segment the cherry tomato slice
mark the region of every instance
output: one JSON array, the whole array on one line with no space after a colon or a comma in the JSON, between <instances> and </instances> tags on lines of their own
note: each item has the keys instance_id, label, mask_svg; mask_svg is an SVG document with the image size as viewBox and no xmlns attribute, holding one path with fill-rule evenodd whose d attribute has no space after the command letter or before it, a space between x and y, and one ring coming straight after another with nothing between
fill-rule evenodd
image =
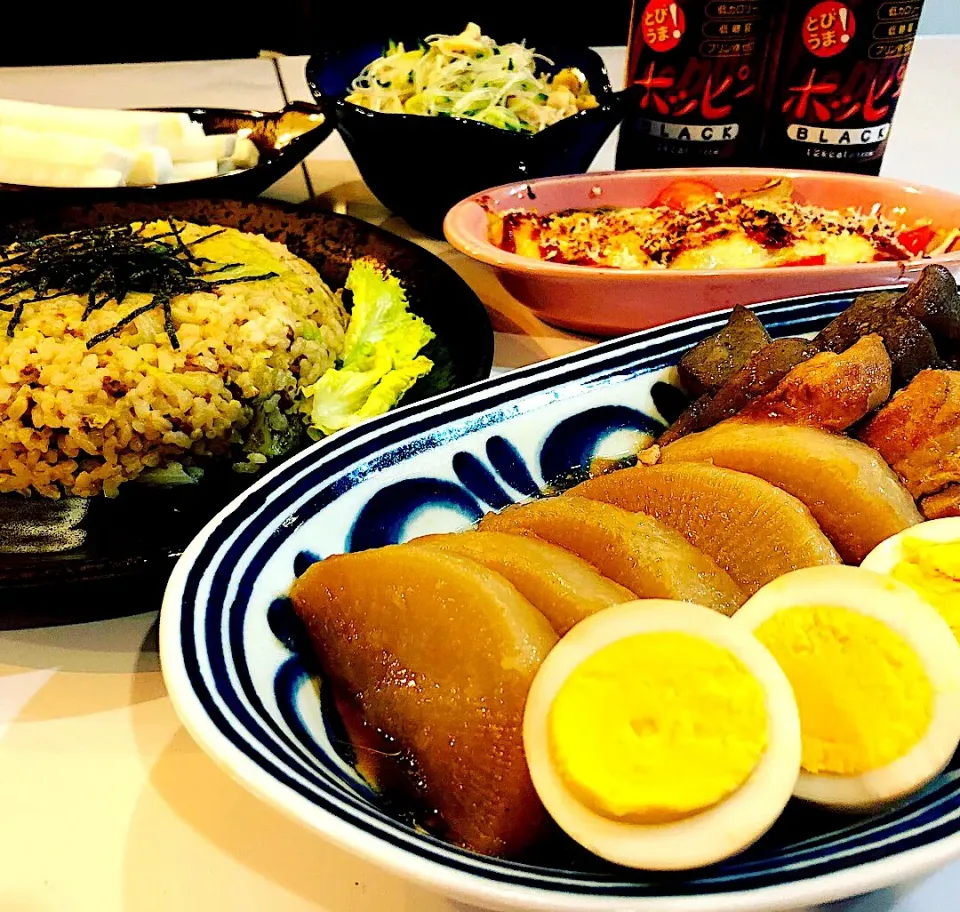
<instances>
[{"instance_id":1,"label":"cherry tomato slice","mask_svg":"<svg viewBox=\"0 0 960 912\"><path fill-rule=\"evenodd\" d=\"M786 267L809 266L826 265L826 254L820 254L818 255L813 255L786 262L780 265Z\"/></svg>"},{"instance_id":2,"label":"cherry tomato slice","mask_svg":"<svg viewBox=\"0 0 960 912\"><path fill-rule=\"evenodd\" d=\"M913 255L920 255L927 249L936 236L935 230L930 226L919 226L919 227L901 232L898 236L898 242L904 247Z\"/></svg>"},{"instance_id":3,"label":"cherry tomato slice","mask_svg":"<svg viewBox=\"0 0 960 912\"><path fill-rule=\"evenodd\" d=\"M654 201L653 206L664 206L679 210L685 210L707 202L716 202L718 192L715 187L704 181L689 179L678 179L665 187L660 191Z\"/></svg>"}]
</instances>

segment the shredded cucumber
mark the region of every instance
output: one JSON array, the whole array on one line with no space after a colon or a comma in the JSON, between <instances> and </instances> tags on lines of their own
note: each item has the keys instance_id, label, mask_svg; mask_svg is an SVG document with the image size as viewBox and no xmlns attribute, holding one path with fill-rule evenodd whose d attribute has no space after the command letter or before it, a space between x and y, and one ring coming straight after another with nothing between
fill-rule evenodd
<instances>
[{"instance_id":1,"label":"shredded cucumber","mask_svg":"<svg viewBox=\"0 0 960 912\"><path fill-rule=\"evenodd\" d=\"M407 51L403 45L391 42L383 55L367 65L353 82L347 101L381 112L454 117L478 120L509 131L536 133L566 117L598 105L583 74L576 69L565 69L552 76L537 73L538 61L552 66L552 61L521 43L499 45L491 38L484 36L477 25L470 23L461 35L432 35L418 48Z\"/></svg>"}]
</instances>

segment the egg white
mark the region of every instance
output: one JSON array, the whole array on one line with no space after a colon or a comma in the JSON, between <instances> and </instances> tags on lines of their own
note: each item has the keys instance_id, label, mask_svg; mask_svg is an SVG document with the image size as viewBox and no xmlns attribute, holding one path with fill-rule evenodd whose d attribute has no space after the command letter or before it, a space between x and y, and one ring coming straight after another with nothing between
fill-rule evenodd
<instances>
[{"instance_id":1,"label":"egg white","mask_svg":"<svg viewBox=\"0 0 960 912\"><path fill-rule=\"evenodd\" d=\"M889 574L904 558L904 540L922 540L934 542L960 542L960 517L950 517L936 520L927 521L909 528L883 541L870 552L860 565L864 569L883 574Z\"/></svg>"},{"instance_id":2,"label":"egg white","mask_svg":"<svg viewBox=\"0 0 960 912\"><path fill-rule=\"evenodd\" d=\"M908 753L884 766L859 775L841 776L800 771L794 794L799 798L841 810L864 811L878 808L914 792L936 777L948 764L960 742L960 647L948 625L934 608L903 583L864 569L846 566L824 566L795 570L766 585L742 606L731 621L752 631L780 611L795 607L823 606L847 609L877 620L902 637L918 656L932 686L934 701L931 723L923 737Z\"/></svg>"},{"instance_id":3,"label":"egg white","mask_svg":"<svg viewBox=\"0 0 960 912\"><path fill-rule=\"evenodd\" d=\"M687 603L667 600L641 600L608 608L578 623L550 652L535 678L527 700L523 730L524 746L533 784L546 809L564 831L591 852L617 864L651 870L683 870L710 864L743 850L767 831L780 815L794 789L800 765L800 736L798 711L788 680L769 652L742 628L711 609ZM584 660L609 644L633 635L652 632L679 632L698 637L732 652L764 689L768 722L768 747L748 779L738 790L713 807L679 821L655 824L640 824L610 820L583 805L567 787L551 761L548 736L548 713L563 683Z\"/></svg>"}]
</instances>

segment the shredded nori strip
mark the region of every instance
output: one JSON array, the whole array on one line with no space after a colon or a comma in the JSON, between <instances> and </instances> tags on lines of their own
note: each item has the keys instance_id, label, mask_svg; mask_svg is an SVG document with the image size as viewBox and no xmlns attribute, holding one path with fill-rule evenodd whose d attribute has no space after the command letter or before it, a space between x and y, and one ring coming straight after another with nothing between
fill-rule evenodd
<instances>
[{"instance_id":1,"label":"shredded nori strip","mask_svg":"<svg viewBox=\"0 0 960 912\"><path fill-rule=\"evenodd\" d=\"M20 300L16 306L8 325L8 330L7 332L8 336L12 336L12 332L10 331L9 326L14 326L20 322L24 308L24 301Z\"/></svg>"},{"instance_id":2,"label":"shredded nori strip","mask_svg":"<svg viewBox=\"0 0 960 912\"><path fill-rule=\"evenodd\" d=\"M86 342L87 350L116 334L139 316L158 307L162 309L165 331L173 348L180 348L170 302L177 296L215 289L221 285L262 280L279 277L276 272L222 279L210 278L243 264L233 263L206 268L212 261L195 253L193 247L227 230L222 227L188 243L182 237L183 227L170 220L171 230L150 236L144 234L145 227L125 224L71 231L18 242L0 253L0 311L12 312L5 333L11 338L22 317L25 305L56 299L71 294L86 297L87 303L82 316L82 321L113 300L120 306L130 292L151 294L153 300L128 314L110 329L95 335ZM33 298L22 297L14 304L5 301L32 290Z\"/></svg>"},{"instance_id":3,"label":"shredded nori strip","mask_svg":"<svg viewBox=\"0 0 960 912\"><path fill-rule=\"evenodd\" d=\"M89 348L108 338L141 315L154 309L157 305L155 300L133 310L119 321L116 326L94 336L88 341L87 346Z\"/></svg>"}]
</instances>

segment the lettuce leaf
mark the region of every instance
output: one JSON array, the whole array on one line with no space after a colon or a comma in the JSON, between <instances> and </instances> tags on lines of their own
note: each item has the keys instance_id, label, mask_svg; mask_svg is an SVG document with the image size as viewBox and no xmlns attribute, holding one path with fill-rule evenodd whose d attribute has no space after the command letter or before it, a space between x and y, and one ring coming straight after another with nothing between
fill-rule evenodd
<instances>
[{"instance_id":1,"label":"lettuce leaf","mask_svg":"<svg viewBox=\"0 0 960 912\"><path fill-rule=\"evenodd\" d=\"M386 374L373 390L357 414L357 419L362 420L384 414L395 406L406 392L422 377L429 373L433 366L433 361L423 356L419 356Z\"/></svg>"},{"instance_id":2,"label":"lettuce leaf","mask_svg":"<svg viewBox=\"0 0 960 912\"><path fill-rule=\"evenodd\" d=\"M316 383L305 389L304 393L313 400L310 406L310 422L313 427L325 434L331 434L363 419L359 415L371 394L384 377L393 372L393 363L387 348L382 345L356 368L329 368Z\"/></svg>"},{"instance_id":3,"label":"lettuce leaf","mask_svg":"<svg viewBox=\"0 0 960 912\"><path fill-rule=\"evenodd\" d=\"M395 406L418 379L433 370L433 361L417 353L434 337L434 333L421 318L409 312L406 295L398 279L372 259L364 258L353 263L345 285L354 298L340 366L328 369L317 382L303 389L309 418L311 435L329 434L388 411Z\"/></svg>"},{"instance_id":4,"label":"lettuce leaf","mask_svg":"<svg viewBox=\"0 0 960 912\"><path fill-rule=\"evenodd\" d=\"M419 351L436 336L422 318L409 312L407 297L398 279L372 259L364 258L354 261L344 286L353 295L353 305L344 343L342 359L344 367L351 367L358 360L369 357L372 348L379 343L385 344L393 356L395 364L400 365L415 358Z\"/></svg>"}]
</instances>

